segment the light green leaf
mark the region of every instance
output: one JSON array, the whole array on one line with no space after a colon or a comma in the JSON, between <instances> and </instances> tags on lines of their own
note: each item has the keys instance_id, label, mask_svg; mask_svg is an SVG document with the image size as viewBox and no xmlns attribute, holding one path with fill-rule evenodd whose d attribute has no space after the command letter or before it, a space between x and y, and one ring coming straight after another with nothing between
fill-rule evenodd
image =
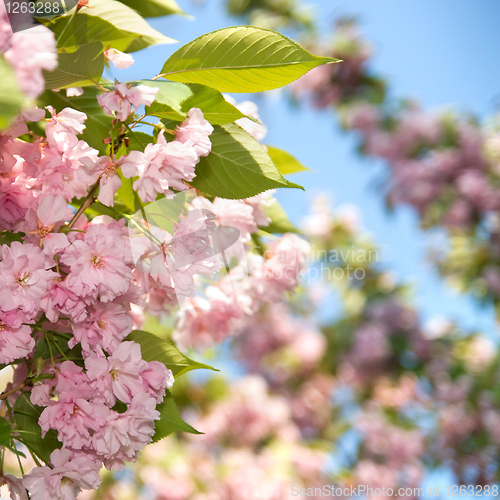
<instances>
[{"instance_id":1,"label":"light green leaf","mask_svg":"<svg viewBox=\"0 0 500 500\"><path fill-rule=\"evenodd\" d=\"M138 36L126 47L126 52L134 52L155 44L175 43L175 40L167 37L151 27L137 12L125 4L115 0L90 0L87 9L80 11L89 15L98 17L110 23L123 32L127 32ZM71 15L72 11L68 14Z\"/></svg>"},{"instance_id":2,"label":"light green leaf","mask_svg":"<svg viewBox=\"0 0 500 500\"><path fill-rule=\"evenodd\" d=\"M280 187L292 187L303 188L284 179L262 146L252 137L240 127L234 124L227 124L220 126L214 126L214 131L211 135L212 149L210 154L206 157L201 158L196 168L196 177L190 184L197 189L207 194L230 199L241 199L253 196L267 190Z\"/></svg>"},{"instance_id":3,"label":"light green leaf","mask_svg":"<svg viewBox=\"0 0 500 500\"><path fill-rule=\"evenodd\" d=\"M56 449L60 449L62 444L57 439L57 435L56 431L52 429L47 432L46 436L42 440L41 433L41 429L38 423L38 420L43 409L32 404L29 398L29 393L23 392L16 401L14 408L14 414L17 427L16 432L18 432L22 442L42 460L46 463L50 461L50 454Z\"/></svg>"},{"instance_id":4,"label":"light green leaf","mask_svg":"<svg viewBox=\"0 0 500 500\"><path fill-rule=\"evenodd\" d=\"M9 446L11 437L11 426L9 422L4 418L0 416L0 445L7 446Z\"/></svg>"},{"instance_id":5,"label":"light green leaf","mask_svg":"<svg viewBox=\"0 0 500 500\"><path fill-rule=\"evenodd\" d=\"M88 116L85 122L86 127L83 133L79 137L87 142L92 147L98 150L102 154L106 154L106 145L102 142L104 138L108 137L111 126L112 117L106 115L96 99L99 92L94 88L86 88L81 96L75 97L67 97L65 91L57 92L47 91L39 97L39 106L44 107L50 103L58 112L67 107L83 112Z\"/></svg>"},{"instance_id":6,"label":"light green leaf","mask_svg":"<svg viewBox=\"0 0 500 500\"><path fill-rule=\"evenodd\" d=\"M267 152L282 175L295 173L300 171L309 170L304 166L290 154L285 151L271 146L267 146Z\"/></svg>"},{"instance_id":7,"label":"light green leaf","mask_svg":"<svg viewBox=\"0 0 500 500\"><path fill-rule=\"evenodd\" d=\"M209 369L219 371L212 367L195 361L188 358L178 350L174 343L156 336L151 333L140 330L134 330L128 335L127 340L136 342L141 345L141 351L143 359L149 362L154 360L162 362L168 368L172 371L176 378L189 371L196 369Z\"/></svg>"},{"instance_id":8,"label":"light green leaf","mask_svg":"<svg viewBox=\"0 0 500 500\"><path fill-rule=\"evenodd\" d=\"M192 90L187 86L177 82L168 82L152 80L142 80L132 83L150 86L153 88L159 88L154 101L151 106L146 106L146 114L164 118L181 121L186 117L186 113L181 109L182 103L192 96Z\"/></svg>"},{"instance_id":9,"label":"light green leaf","mask_svg":"<svg viewBox=\"0 0 500 500\"><path fill-rule=\"evenodd\" d=\"M338 61L331 58L315 56L288 38L273 31L255 27L241 26L222 29L202 36L180 48L165 63L161 71L162 76L170 80L188 83L197 83L210 86L222 92L258 92L278 88L290 83L317 66Z\"/></svg>"},{"instance_id":10,"label":"light green leaf","mask_svg":"<svg viewBox=\"0 0 500 500\"><path fill-rule=\"evenodd\" d=\"M186 113L192 108L199 108L203 113L205 119L213 125L221 125L229 123L246 116L230 103L226 101L221 93L213 88L198 84L192 83L186 85L191 89L193 96L182 103L182 110Z\"/></svg>"},{"instance_id":11,"label":"light green leaf","mask_svg":"<svg viewBox=\"0 0 500 500\"><path fill-rule=\"evenodd\" d=\"M1 83L0 98L0 130L4 130L8 128L13 118L20 112L21 108L28 103L28 99L19 88L15 74L12 68L2 56L0 56L0 79Z\"/></svg>"},{"instance_id":12,"label":"light green leaf","mask_svg":"<svg viewBox=\"0 0 500 500\"><path fill-rule=\"evenodd\" d=\"M129 133L128 137L129 139L129 144L128 149L135 151L144 151L145 147L149 144L154 142L154 137L146 133L134 130L133 133Z\"/></svg>"},{"instance_id":13,"label":"light green leaf","mask_svg":"<svg viewBox=\"0 0 500 500\"><path fill-rule=\"evenodd\" d=\"M289 220L287 215L285 211L279 203L276 201L264 209L267 216L271 219L271 223L267 226L262 226L261 229L266 232L271 233L276 233L281 234L289 232L298 232L298 230L294 224Z\"/></svg>"},{"instance_id":14,"label":"light green leaf","mask_svg":"<svg viewBox=\"0 0 500 500\"><path fill-rule=\"evenodd\" d=\"M160 412L161 418L155 424L155 433L153 437L153 443L157 442L175 432L186 432L194 434L203 434L182 420L173 397L167 389L164 401L155 408Z\"/></svg>"},{"instance_id":15,"label":"light green leaf","mask_svg":"<svg viewBox=\"0 0 500 500\"><path fill-rule=\"evenodd\" d=\"M103 53L103 45L99 42L93 42L80 46L76 52L58 54L58 67L53 71L43 71L46 89L61 89L71 87L80 87L92 85L100 80L104 69L105 59Z\"/></svg>"},{"instance_id":16,"label":"light green leaf","mask_svg":"<svg viewBox=\"0 0 500 500\"><path fill-rule=\"evenodd\" d=\"M101 42L103 48L111 47L123 51L136 39L140 37L139 34L119 29L111 23L99 17L90 15L83 10L74 16L68 14L63 16L57 17L49 23L45 25L53 31L56 37L59 51L63 49L67 52L71 52L75 50L80 46L96 41Z\"/></svg>"},{"instance_id":17,"label":"light green leaf","mask_svg":"<svg viewBox=\"0 0 500 500\"><path fill-rule=\"evenodd\" d=\"M225 100L221 93L213 88L198 84L182 84L178 82L168 82L148 80L143 80L136 83L160 88L151 106L146 107L146 114L154 116L163 119L177 121L183 121L187 116L187 112L192 108L198 108L203 112L204 118L212 124L224 124L229 123L246 116L231 104Z\"/></svg>"},{"instance_id":18,"label":"light green leaf","mask_svg":"<svg viewBox=\"0 0 500 500\"><path fill-rule=\"evenodd\" d=\"M186 15L184 11L179 7L175 0L120 0L121 2L135 10L143 17L157 17L175 14L179 14Z\"/></svg>"}]
</instances>

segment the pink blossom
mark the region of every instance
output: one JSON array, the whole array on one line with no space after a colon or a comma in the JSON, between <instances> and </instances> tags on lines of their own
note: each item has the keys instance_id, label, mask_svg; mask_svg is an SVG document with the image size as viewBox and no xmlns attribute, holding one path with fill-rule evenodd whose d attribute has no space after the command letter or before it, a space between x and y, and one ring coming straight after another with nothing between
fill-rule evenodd
<instances>
[{"instance_id":1,"label":"pink blossom","mask_svg":"<svg viewBox=\"0 0 500 500\"><path fill-rule=\"evenodd\" d=\"M68 87L70 88L66 88L66 96L69 97L77 97L83 95L84 91L82 87Z\"/></svg>"},{"instance_id":2,"label":"pink blossom","mask_svg":"<svg viewBox=\"0 0 500 500\"><path fill-rule=\"evenodd\" d=\"M181 191L189 188L183 181L192 181L195 176L195 166L199 158L194 148L189 145L175 140L169 143L165 139L162 130L157 139L157 144L148 144L143 153L139 151L134 151L124 158L121 168L123 175L128 178L139 175L139 179L134 182L133 188L138 191L140 197L143 202L154 201L159 193L167 195L173 194L171 188Z\"/></svg>"},{"instance_id":3,"label":"pink blossom","mask_svg":"<svg viewBox=\"0 0 500 500\"><path fill-rule=\"evenodd\" d=\"M104 457L104 465L109 469L120 470L124 468L124 461L135 461L137 457L137 452L150 442L154 433L154 421L160 419L160 414L156 409L156 399L143 392L135 395L127 411L121 414L113 411L108 416L104 427L94 434L92 442L94 448L98 454Z\"/></svg>"},{"instance_id":4,"label":"pink blossom","mask_svg":"<svg viewBox=\"0 0 500 500\"><path fill-rule=\"evenodd\" d=\"M104 224L90 225L83 240L78 240L65 250L61 258L62 262L70 267L70 272L66 279L67 287L76 294L84 299L88 298L95 299L99 297L101 301L106 302L111 301L116 297L127 292L129 287L129 282L132 278L131 270L124 261L126 254L125 244L123 239L117 237L114 233L107 230Z\"/></svg>"},{"instance_id":5,"label":"pink blossom","mask_svg":"<svg viewBox=\"0 0 500 500\"><path fill-rule=\"evenodd\" d=\"M268 226L272 220L266 215L265 209L275 203L276 203L274 196L275 190L271 190L264 193L259 194L250 198L244 199L245 203L249 204L253 209L253 215L255 222L258 226Z\"/></svg>"},{"instance_id":6,"label":"pink blossom","mask_svg":"<svg viewBox=\"0 0 500 500\"><path fill-rule=\"evenodd\" d=\"M173 383L173 374L162 363L156 362L147 363L142 357L140 345L134 342L122 342L110 357L106 358L100 357L88 357L85 361L88 376L96 389L103 393L106 401L110 406L114 405L116 398L125 403L131 403L135 394L147 393L158 402L162 401L167 386L171 387Z\"/></svg>"},{"instance_id":7,"label":"pink blossom","mask_svg":"<svg viewBox=\"0 0 500 500\"><path fill-rule=\"evenodd\" d=\"M211 152L211 143L209 137L214 130L208 121L204 119L202 111L197 108L191 108L188 113L188 118L183 121L181 125L176 128L176 139L182 143L189 144L194 148L199 157L206 156Z\"/></svg>"},{"instance_id":8,"label":"pink blossom","mask_svg":"<svg viewBox=\"0 0 500 500\"><path fill-rule=\"evenodd\" d=\"M112 62L117 69L125 69L131 66L135 62L133 57L129 54L124 53L116 49L111 48L103 52L107 60Z\"/></svg>"},{"instance_id":9,"label":"pink blossom","mask_svg":"<svg viewBox=\"0 0 500 500\"><path fill-rule=\"evenodd\" d=\"M4 244L1 248L0 277L0 302L2 310L9 311L18 308L22 309L28 316L33 317L38 311L40 307L40 300L49 287L49 282L56 278L57 274L49 269L55 264L47 265L46 258L39 248L31 244L22 244L18 242L13 242L10 247Z\"/></svg>"},{"instance_id":10,"label":"pink blossom","mask_svg":"<svg viewBox=\"0 0 500 500\"><path fill-rule=\"evenodd\" d=\"M51 114L51 119L47 122L46 131L47 139L51 147L62 153L79 140L75 136L82 133L85 128L84 122L88 118L85 113L69 108L65 108L57 114L52 106L46 106Z\"/></svg>"},{"instance_id":11,"label":"pink blossom","mask_svg":"<svg viewBox=\"0 0 500 500\"><path fill-rule=\"evenodd\" d=\"M94 184L100 176L100 187L97 199L106 206L114 206L114 196L117 190L121 187L122 183L120 178L116 171L117 166L114 160L107 156L104 156L95 161L91 158L82 158L81 162L83 166L78 173L80 179L89 185Z\"/></svg>"},{"instance_id":12,"label":"pink blossom","mask_svg":"<svg viewBox=\"0 0 500 500\"><path fill-rule=\"evenodd\" d=\"M37 467L24 477L23 484L28 490L32 500L74 500L81 490L97 489L101 485L101 480L99 476L99 463L88 454L75 452L67 449L53 451L50 457L52 463L54 467L50 468L46 466Z\"/></svg>"},{"instance_id":13,"label":"pink blossom","mask_svg":"<svg viewBox=\"0 0 500 500\"><path fill-rule=\"evenodd\" d=\"M229 200L216 197L212 203L208 199L201 197L197 197L192 203L194 207L201 209L208 210L216 215L216 220L219 225L233 227L239 230L243 241L246 242L250 240L251 234L257 232L258 228L254 216L254 207L242 200Z\"/></svg>"},{"instance_id":14,"label":"pink blossom","mask_svg":"<svg viewBox=\"0 0 500 500\"><path fill-rule=\"evenodd\" d=\"M114 90L102 94L97 97L98 102L107 114L111 116L116 116L119 120L124 121L128 118L133 108L137 110L140 105L151 105L159 88L154 88L144 85L140 85L129 88L126 84L122 83L116 85Z\"/></svg>"},{"instance_id":15,"label":"pink blossom","mask_svg":"<svg viewBox=\"0 0 500 500\"><path fill-rule=\"evenodd\" d=\"M232 104L245 115L258 120L258 123L255 122L247 118L243 118L236 120L236 123L258 141L263 140L267 133L267 127L261 123L261 119L259 115L257 105L251 101L245 101L238 103L230 96L225 95L224 97L228 102Z\"/></svg>"},{"instance_id":16,"label":"pink blossom","mask_svg":"<svg viewBox=\"0 0 500 500\"><path fill-rule=\"evenodd\" d=\"M87 315L86 305L84 301L73 292L68 289L65 282L55 280L50 283L47 291L40 301L40 306L49 321L55 323L61 315L68 317L74 322L81 322Z\"/></svg>"},{"instance_id":17,"label":"pink blossom","mask_svg":"<svg viewBox=\"0 0 500 500\"><path fill-rule=\"evenodd\" d=\"M24 315L17 310L6 313L0 310L0 364L5 364L10 363L15 360L27 357L33 350L35 346L35 342L31 335L31 327L22 324L25 320Z\"/></svg>"},{"instance_id":18,"label":"pink blossom","mask_svg":"<svg viewBox=\"0 0 500 500\"><path fill-rule=\"evenodd\" d=\"M5 58L14 68L19 85L23 92L30 98L36 98L44 91L44 79L42 73L43 69L51 71L57 67L57 55L55 38L53 32L44 26L38 26L22 31L13 34L11 46L5 54Z\"/></svg>"},{"instance_id":19,"label":"pink blossom","mask_svg":"<svg viewBox=\"0 0 500 500\"><path fill-rule=\"evenodd\" d=\"M69 342L69 348L74 347L77 343L81 343L83 352L88 355L92 353L102 356L104 351L111 353L115 351L122 341L132 330L133 323L130 314L122 305L113 303L101 303L97 302L90 306L87 311L88 315L84 320L72 325L74 337Z\"/></svg>"},{"instance_id":20,"label":"pink blossom","mask_svg":"<svg viewBox=\"0 0 500 500\"><path fill-rule=\"evenodd\" d=\"M48 402L48 406L44 409L39 419L39 424L42 430L42 436L43 438L50 428L58 431L58 439L62 442L64 447L69 447L75 449L80 449L91 446L93 433L99 430L105 423L110 411L108 407L101 403L93 402L88 402L88 394L94 392L87 383L81 383L77 386L73 387L71 391L60 393L57 401L52 400Z\"/></svg>"}]
</instances>

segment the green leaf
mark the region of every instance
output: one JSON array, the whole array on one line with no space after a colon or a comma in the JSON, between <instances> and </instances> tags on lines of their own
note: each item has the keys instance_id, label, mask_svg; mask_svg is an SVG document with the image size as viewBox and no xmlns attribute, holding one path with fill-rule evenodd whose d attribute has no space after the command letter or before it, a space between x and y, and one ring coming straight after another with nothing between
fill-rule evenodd
<instances>
[{"instance_id":1,"label":"green leaf","mask_svg":"<svg viewBox=\"0 0 500 500\"><path fill-rule=\"evenodd\" d=\"M81 11L89 15L98 17L108 22L121 31L132 34L137 37L125 48L126 52L134 52L145 48L151 45L158 44L174 43L176 41L167 37L151 27L140 15L128 6L121 2L114 0L90 0L87 8ZM72 11L68 14L71 15Z\"/></svg>"},{"instance_id":2,"label":"green leaf","mask_svg":"<svg viewBox=\"0 0 500 500\"><path fill-rule=\"evenodd\" d=\"M262 146L251 136L236 124L227 124L220 126L214 126L214 131L211 135L212 149L210 154L206 157L201 158L196 168L196 177L190 184L197 189L207 194L230 199L241 199L250 197L270 189L281 187L303 188L284 179Z\"/></svg>"},{"instance_id":3,"label":"green leaf","mask_svg":"<svg viewBox=\"0 0 500 500\"><path fill-rule=\"evenodd\" d=\"M295 173L300 171L309 170L304 166L290 154L285 151L271 146L267 146L267 152L282 175Z\"/></svg>"},{"instance_id":4,"label":"green leaf","mask_svg":"<svg viewBox=\"0 0 500 500\"><path fill-rule=\"evenodd\" d=\"M332 58L315 56L288 38L273 31L255 27L241 26L222 29L202 36L180 48L165 63L161 71L162 76L170 80L188 83L198 83L210 86L222 92L258 92L278 88L290 83L317 66L338 61Z\"/></svg>"},{"instance_id":5,"label":"green leaf","mask_svg":"<svg viewBox=\"0 0 500 500\"><path fill-rule=\"evenodd\" d=\"M57 439L57 435L56 431L52 429L47 432L45 438L41 438L41 429L38 423L38 420L43 409L32 404L29 398L29 393L23 392L16 401L14 408L15 419L17 426L16 432L18 432L22 442L42 460L46 463L50 461L50 454L56 449L60 449L62 444Z\"/></svg>"},{"instance_id":6,"label":"green leaf","mask_svg":"<svg viewBox=\"0 0 500 500\"><path fill-rule=\"evenodd\" d=\"M6 244L10 246L10 244L14 241L22 242L25 235L25 233L17 232L3 231L1 232L0 233L0 245Z\"/></svg>"},{"instance_id":7,"label":"green leaf","mask_svg":"<svg viewBox=\"0 0 500 500\"><path fill-rule=\"evenodd\" d=\"M0 416L0 445L7 446L9 446L11 437L11 426L9 422L4 418Z\"/></svg>"},{"instance_id":8,"label":"green leaf","mask_svg":"<svg viewBox=\"0 0 500 500\"><path fill-rule=\"evenodd\" d=\"M135 342L141 345L141 351L143 359L147 361L159 361L172 371L176 378L183 374L195 369L208 369L218 371L212 367L190 359L180 352L172 341L162 339L151 333L139 330L133 330L126 339Z\"/></svg>"},{"instance_id":9,"label":"green leaf","mask_svg":"<svg viewBox=\"0 0 500 500\"><path fill-rule=\"evenodd\" d=\"M267 226L262 226L261 229L266 232L271 233L276 233L281 234L289 232L299 232L296 226L289 220L287 215L285 211L279 203L275 201L267 207L265 207L265 212L267 216L271 219L271 223Z\"/></svg>"},{"instance_id":10,"label":"green leaf","mask_svg":"<svg viewBox=\"0 0 500 500\"><path fill-rule=\"evenodd\" d=\"M95 16L90 15L83 10L74 16L70 14L57 17L49 23L45 25L53 31L57 40L57 46L59 50L63 49L67 52L71 52L83 45L97 41L101 43L103 48L107 48L108 45L113 48L123 51L136 39L141 35L121 30L108 21Z\"/></svg>"},{"instance_id":11,"label":"green leaf","mask_svg":"<svg viewBox=\"0 0 500 500\"><path fill-rule=\"evenodd\" d=\"M159 89L151 106L146 106L146 113L153 116L181 121L186 117L186 113L181 108L182 103L192 96L192 90L187 86L177 82L170 82L147 80L142 80L132 83L144 85Z\"/></svg>"},{"instance_id":12,"label":"green leaf","mask_svg":"<svg viewBox=\"0 0 500 500\"><path fill-rule=\"evenodd\" d=\"M58 53L58 67L53 71L43 71L46 89L61 89L69 87L79 87L92 85L100 80L104 69L105 59L103 52L103 47L101 43L96 41L80 46L77 51L70 53Z\"/></svg>"},{"instance_id":13,"label":"green leaf","mask_svg":"<svg viewBox=\"0 0 500 500\"><path fill-rule=\"evenodd\" d=\"M19 88L15 74L12 68L0 54L0 79L1 83L0 98L0 130L4 130L8 128L13 118L20 112L21 108L28 103L28 99Z\"/></svg>"},{"instance_id":14,"label":"green leaf","mask_svg":"<svg viewBox=\"0 0 500 500\"><path fill-rule=\"evenodd\" d=\"M157 442L175 432L186 432L194 434L203 434L182 420L173 397L171 393L167 390L164 400L161 404L156 407L161 416L160 420L156 421L155 428L155 433L153 437L153 443Z\"/></svg>"},{"instance_id":15,"label":"green leaf","mask_svg":"<svg viewBox=\"0 0 500 500\"><path fill-rule=\"evenodd\" d=\"M92 147L98 150L101 155L106 153L106 145L102 142L104 138L108 137L111 126L112 117L106 115L96 99L99 91L93 88L86 88L81 96L75 97L67 97L64 92L57 92L47 91L39 97L39 102L40 108L50 104L59 112L63 109L67 107L83 112L88 116L85 122L86 127L83 133L79 137L87 142Z\"/></svg>"},{"instance_id":16,"label":"green leaf","mask_svg":"<svg viewBox=\"0 0 500 500\"><path fill-rule=\"evenodd\" d=\"M135 151L144 151L145 147L149 144L154 142L154 138L150 135L143 132L138 131L134 130L133 133L129 133L128 137L129 139L129 144L128 149Z\"/></svg>"},{"instance_id":17,"label":"green leaf","mask_svg":"<svg viewBox=\"0 0 500 500\"><path fill-rule=\"evenodd\" d=\"M136 83L138 83L160 88L151 106L146 107L146 114L154 116L163 119L177 121L183 121L187 116L187 112L192 108L198 108L203 112L204 118L212 124L226 124L246 116L231 104L225 100L222 94L213 88L198 84L182 84L178 82L167 82L147 80L143 80Z\"/></svg>"},{"instance_id":18,"label":"green leaf","mask_svg":"<svg viewBox=\"0 0 500 500\"><path fill-rule=\"evenodd\" d=\"M118 174L122 182L122 186L118 190L116 194L117 198L129 209L131 213L135 213L140 209L142 205L139 198L137 194L133 188L133 179L123 177L123 176L120 170L118 170Z\"/></svg>"},{"instance_id":19,"label":"green leaf","mask_svg":"<svg viewBox=\"0 0 500 500\"><path fill-rule=\"evenodd\" d=\"M157 17L175 14L179 14L186 15L184 11L179 7L175 0L120 0L121 2L135 10L143 17Z\"/></svg>"},{"instance_id":20,"label":"green leaf","mask_svg":"<svg viewBox=\"0 0 500 500\"><path fill-rule=\"evenodd\" d=\"M203 113L205 119L213 125L223 125L237 120L246 116L234 106L225 100L222 94L213 88L198 84L191 83L186 85L191 89L193 96L182 103L182 111L186 113L192 108L199 108Z\"/></svg>"}]
</instances>

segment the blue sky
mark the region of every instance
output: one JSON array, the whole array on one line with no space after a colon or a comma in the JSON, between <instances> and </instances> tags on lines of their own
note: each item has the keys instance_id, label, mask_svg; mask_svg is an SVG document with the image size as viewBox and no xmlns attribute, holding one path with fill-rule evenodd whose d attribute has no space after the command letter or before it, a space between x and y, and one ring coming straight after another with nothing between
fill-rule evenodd
<instances>
[{"instance_id":1,"label":"blue sky","mask_svg":"<svg viewBox=\"0 0 500 500\"><path fill-rule=\"evenodd\" d=\"M392 93L395 97L413 97L430 109L452 106L461 111L478 113L485 118L500 108L500 1L491 0L321 0L315 2L321 32L327 33L338 15L357 15L364 32L374 47L373 69L388 79ZM270 130L265 142L289 151L313 171L295 175L293 180L303 185L307 191L283 190L277 196L295 222L306 212L312 193L327 190L336 204L350 203L358 206L365 226L382 246L381 260L403 280L413 284L417 303L424 319L439 314L458 320L463 326L493 334L495 330L494 311L481 308L469 297L456 295L444 285L424 260L430 237L418 229L418 221L410 208L399 208L393 216L386 213L381 194L374 185L384 170L383 162L361 158L355 153L356 139L338 130L331 111L298 110L290 108L285 98L276 93L257 98L262 118ZM183 44L204 33L239 23L225 15L222 0L206 0L205 4L194 4L187 0L177 0L181 7L195 17L191 20L178 16L149 20L155 28ZM167 57L181 45L177 44L152 47L137 55L137 62L130 69L114 73L121 80L147 78L157 75Z\"/></svg>"}]
</instances>

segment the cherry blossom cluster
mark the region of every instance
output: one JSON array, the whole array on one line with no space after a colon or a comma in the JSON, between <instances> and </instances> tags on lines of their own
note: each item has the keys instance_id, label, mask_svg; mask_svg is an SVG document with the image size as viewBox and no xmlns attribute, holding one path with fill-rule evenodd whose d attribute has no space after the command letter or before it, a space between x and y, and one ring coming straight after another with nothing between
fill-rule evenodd
<instances>
[{"instance_id":1,"label":"cherry blossom cluster","mask_svg":"<svg viewBox=\"0 0 500 500\"><path fill-rule=\"evenodd\" d=\"M500 134L497 117L482 124L474 117L449 110L430 112L411 101L394 102L386 96L386 84L370 67L371 47L363 38L357 25L351 21L342 20L338 24L331 44L324 48L325 53L344 60L342 64L323 66L308 73L293 85L293 98L310 100L318 108L331 106L337 111L340 123L347 130L356 131L360 140L360 153L385 160L391 172L385 192L390 207L402 203L410 205L417 211L423 228L438 226L445 227L450 235L450 251L433 255L441 273L462 291L471 291L482 299L491 300L498 308L500 293L500 272L498 268L497 243L500 233L497 212L500 206L499 171Z\"/></svg>"}]
</instances>

